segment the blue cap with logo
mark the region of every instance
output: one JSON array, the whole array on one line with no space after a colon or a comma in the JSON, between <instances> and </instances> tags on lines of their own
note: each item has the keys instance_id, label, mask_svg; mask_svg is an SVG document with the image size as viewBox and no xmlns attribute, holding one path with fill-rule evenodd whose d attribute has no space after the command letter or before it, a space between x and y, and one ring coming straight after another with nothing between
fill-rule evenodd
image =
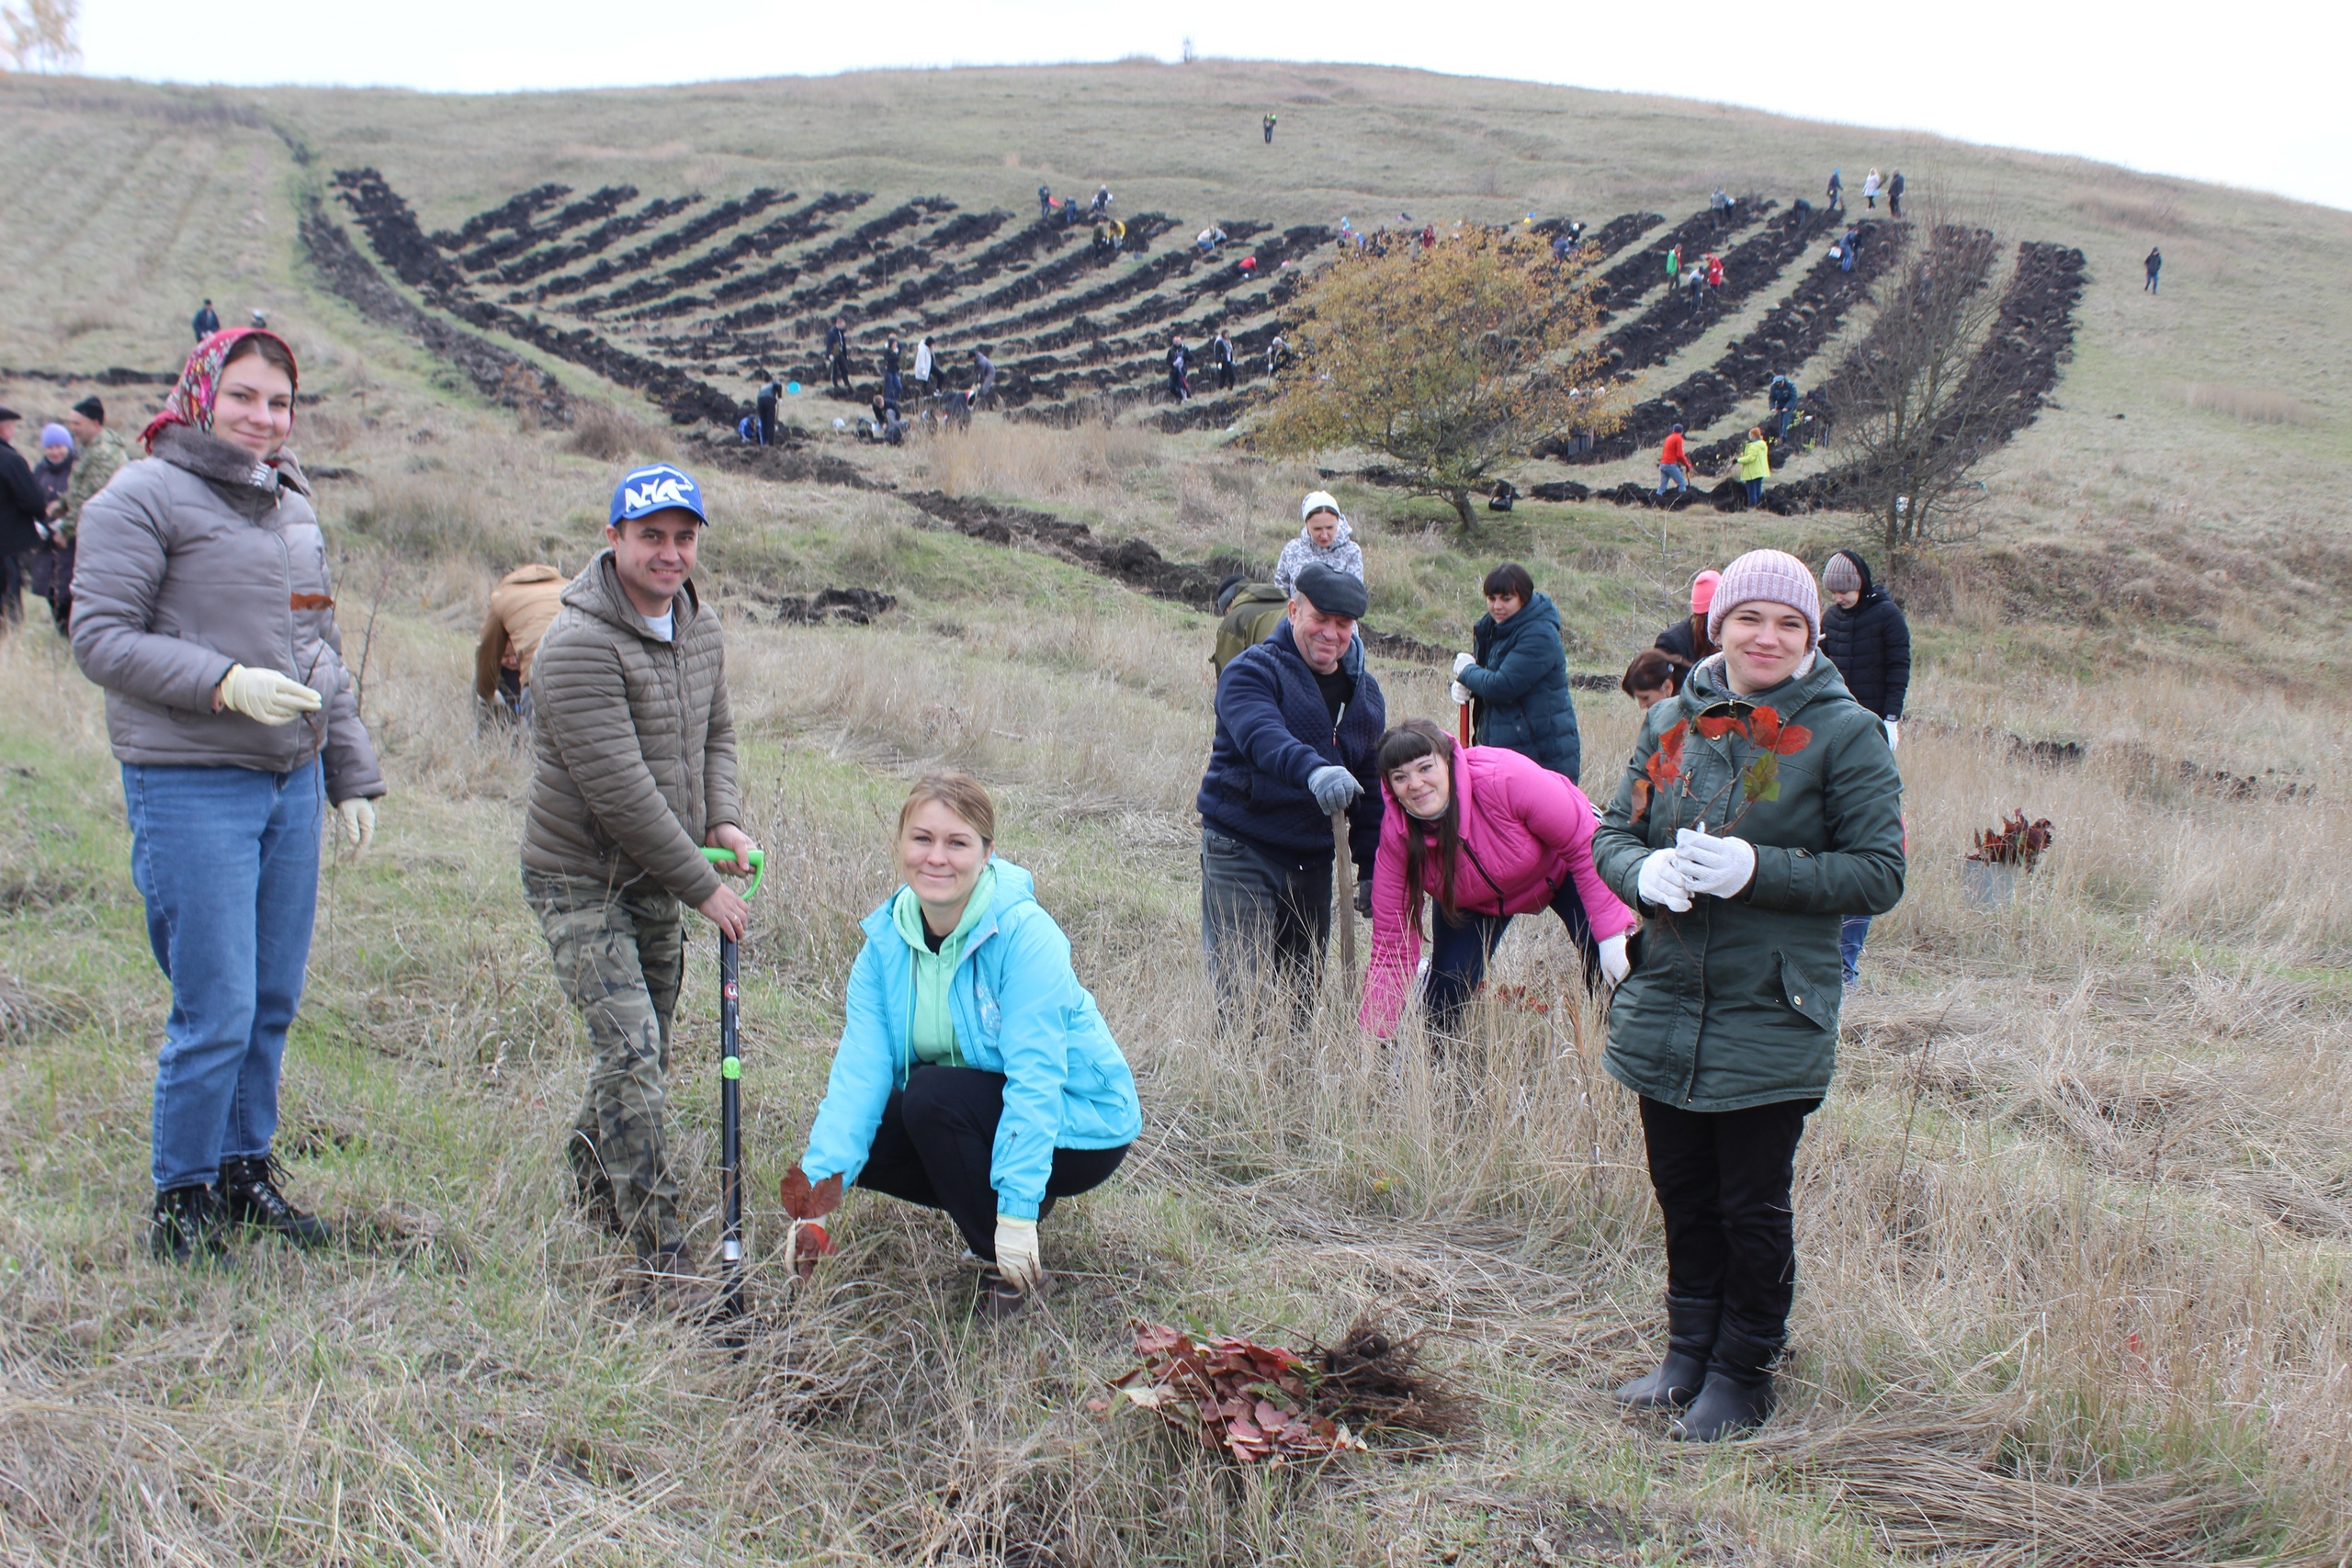
<instances>
[{"instance_id":1,"label":"blue cap with logo","mask_svg":"<svg viewBox=\"0 0 2352 1568\"><path fill-rule=\"evenodd\" d=\"M652 464L632 470L620 481L613 495L608 522L612 525L669 509L685 509L705 524L708 522L697 482L682 469L668 464Z\"/></svg>"}]
</instances>

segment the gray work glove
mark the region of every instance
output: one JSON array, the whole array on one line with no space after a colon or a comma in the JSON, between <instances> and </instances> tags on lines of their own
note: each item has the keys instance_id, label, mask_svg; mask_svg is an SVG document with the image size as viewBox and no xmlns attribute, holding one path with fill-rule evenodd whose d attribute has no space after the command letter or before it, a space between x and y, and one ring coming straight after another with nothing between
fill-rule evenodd
<instances>
[{"instance_id":1,"label":"gray work glove","mask_svg":"<svg viewBox=\"0 0 2352 1568\"><path fill-rule=\"evenodd\" d=\"M1327 815L1346 808L1362 792L1362 784L1346 768L1336 765L1324 765L1310 773L1307 785L1319 808Z\"/></svg>"}]
</instances>

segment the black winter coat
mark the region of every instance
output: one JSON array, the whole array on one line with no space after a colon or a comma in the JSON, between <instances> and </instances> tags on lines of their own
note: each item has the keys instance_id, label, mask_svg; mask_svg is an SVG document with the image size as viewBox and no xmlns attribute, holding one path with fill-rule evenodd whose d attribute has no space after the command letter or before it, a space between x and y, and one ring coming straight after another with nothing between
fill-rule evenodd
<instances>
[{"instance_id":1,"label":"black winter coat","mask_svg":"<svg viewBox=\"0 0 2352 1568\"><path fill-rule=\"evenodd\" d=\"M1684 619L1663 630L1656 639L1654 646L1680 658L1693 666L1716 650L1713 644L1702 649L1699 645L1699 621L1703 618L1696 615Z\"/></svg>"},{"instance_id":2,"label":"black winter coat","mask_svg":"<svg viewBox=\"0 0 2352 1568\"><path fill-rule=\"evenodd\" d=\"M1329 854L1334 845L1329 819L1316 804L1306 781L1323 765L1343 765L1364 788L1349 810L1351 852L1363 876L1368 879L1378 840L1384 794L1375 774L1376 755L1385 727L1385 696L1364 660L1362 637L1354 639L1341 664L1355 678L1355 691L1334 726L1313 671L1300 653L1287 618L1266 639L1231 659L1218 679L1213 753L1195 804L1204 825L1248 841L1307 858Z\"/></svg>"},{"instance_id":3,"label":"black winter coat","mask_svg":"<svg viewBox=\"0 0 2352 1568\"><path fill-rule=\"evenodd\" d=\"M1820 649L1837 667L1857 703L1883 719L1901 720L1911 671L1910 639L1906 621L1898 605L1872 581L1868 565L1851 551L1841 551L1859 570L1862 584L1861 596L1851 611L1831 603L1824 611Z\"/></svg>"},{"instance_id":4,"label":"black winter coat","mask_svg":"<svg viewBox=\"0 0 2352 1568\"><path fill-rule=\"evenodd\" d=\"M36 525L47 506L27 461L14 447L0 442L0 557L29 552L40 544L40 536Z\"/></svg>"},{"instance_id":5,"label":"black winter coat","mask_svg":"<svg viewBox=\"0 0 2352 1568\"><path fill-rule=\"evenodd\" d=\"M1473 631L1476 663L1456 676L1476 700L1476 743L1511 750L1577 783L1580 773L1580 737L1566 671L1557 611L1549 597L1538 592L1511 619L1498 626L1491 615L1480 618Z\"/></svg>"}]
</instances>

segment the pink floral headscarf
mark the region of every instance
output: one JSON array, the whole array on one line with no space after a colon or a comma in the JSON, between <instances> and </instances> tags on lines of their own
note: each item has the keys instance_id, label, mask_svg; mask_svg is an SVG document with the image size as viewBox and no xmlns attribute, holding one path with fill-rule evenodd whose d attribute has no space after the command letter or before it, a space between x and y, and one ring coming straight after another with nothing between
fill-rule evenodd
<instances>
[{"instance_id":1,"label":"pink floral headscarf","mask_svg":"<svg viewBox=\"0 0 2352 1568\"><path fill-rule=\"evenodd\" d=\"M216 332L196 346L163 408L143 430L140 440L150 447L164 427L179 423L209 434L212 428L218 379L232 348L245 337L266 337L285 351L289 365L295 362L290 347L276 333L255 327L237 327ZM293 378L299 387L299 371Z\"/></svg>"}]
</instances>

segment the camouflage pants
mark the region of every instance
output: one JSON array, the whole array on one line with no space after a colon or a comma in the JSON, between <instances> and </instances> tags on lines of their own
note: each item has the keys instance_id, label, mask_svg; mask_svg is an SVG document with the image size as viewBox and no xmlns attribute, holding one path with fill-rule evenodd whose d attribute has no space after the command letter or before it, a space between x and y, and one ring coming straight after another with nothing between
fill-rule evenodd
<instances>
[{"instance_id":1,"label":"camouflage pants","mask_svg":"<svg viewBox=\"0 0 2352 1568\"><path fill-rule=\"evenodd\" d=\"M684 945L682 907L671 895L648 883L616 889L601 880L525 872L526 896L542 921L559 983L588 1023L591 1066L586 1093L566 1148L583 1191L601 1203L608 1195L619 1230L643 1254L684 1239L666 1144L666 1086L673 1018L681 981Z\"/></svg>"}]
</instances>

